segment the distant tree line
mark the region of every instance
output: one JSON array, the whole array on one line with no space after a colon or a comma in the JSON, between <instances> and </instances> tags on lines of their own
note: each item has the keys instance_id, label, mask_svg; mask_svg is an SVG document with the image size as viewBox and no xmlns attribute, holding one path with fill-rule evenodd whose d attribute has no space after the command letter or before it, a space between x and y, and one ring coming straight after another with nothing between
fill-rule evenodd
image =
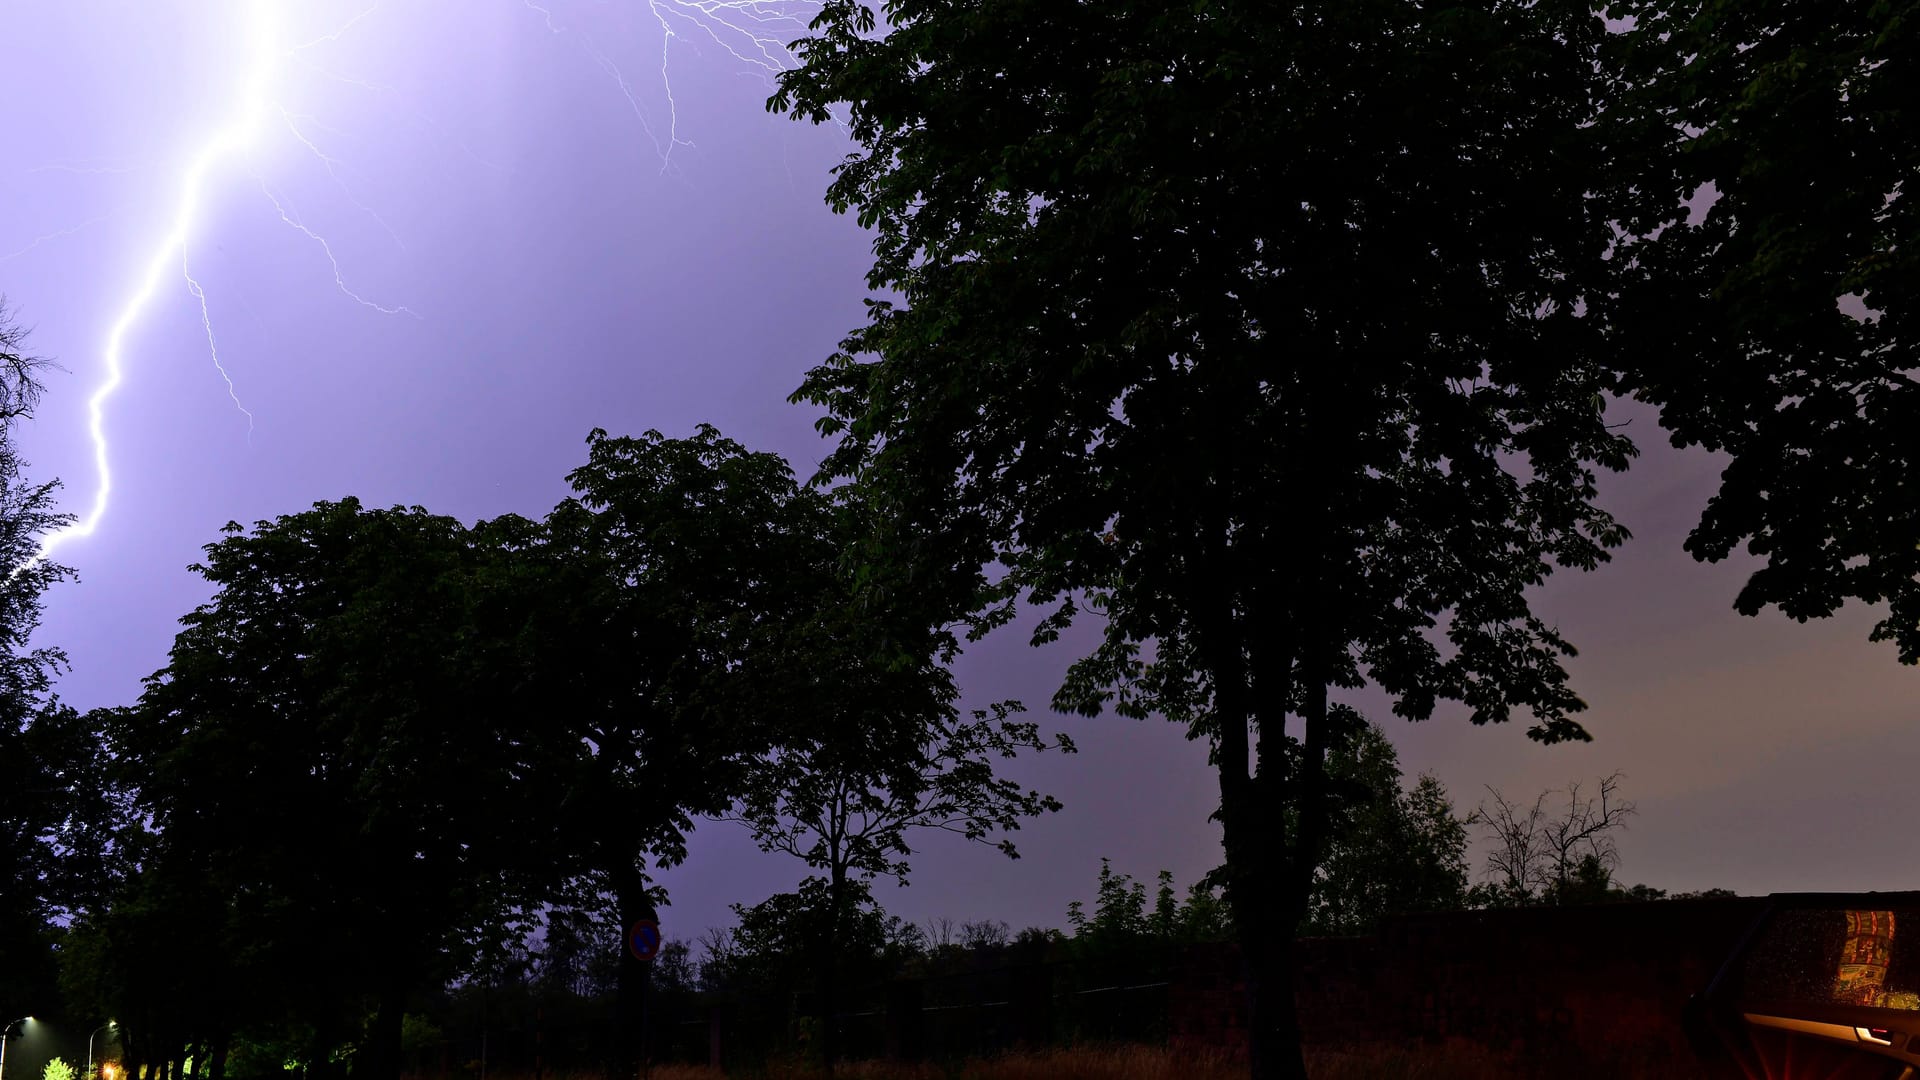
<instances>
[{"instance_id":1,"label":"distant tree line","mask_svg":"<svg viewBox=\"0 0 1920 1080\"><path fill-rule=\"evenodd\" d=\"M729 815L816 873L796 897L752 914L769 925L824 904L828 938L892 945L863 889L905 871L913 830L932 826L993 844L1052 801L994 776L1006 754L1068 748L1007 703L961 711L948 664L958 647L1031 611L1035 645L1092 624L1051 705L1061 712L1169 719L1206 744L1218 775L1224 919L1246 960L1254 1077L1304 1077L1290 970L1296 931L1361 927L1398 906L1449 903L1462 837L1433 787L1387 790L1378 737L1343 697L1373 686L1403 719L1523 720L1543 743L1589 738L1565 663L1574 646L1530 602L1555 570L1593 570L1629 534L1596 500L1598 477L1635 456L1612 403L1646 403L1674 445L1722 452L1728 463L1686 546L1707 561L1744 549L1760 561L1733 605L1816 619L1851 601L1879 605L1873 638L1920 663L1920 336L1915 1L1609 0L1011 3L986 0L825 0L769 107L851 135L826 197L874 233L867 318L796 390L836 445L811 481L705 427L689 438L593 436L570 498L545 517L472 523L345 500L225 532L196 569L213 587L136 703L77 715L52 693L62 655L29 643L43 593L71 571L31 555L63 518L6 444L0 459L0 544L14 566L0 593L0 1006L43 1000L57 980L77 1007L123 1018L128 1056L167 1080L243 1071L394 1076L412 1002L450 985L481 985L541 926L555 942L648 916L659 899L650 872L682 859L695 820ZM1626 811L1605 783L1532 804L1496 795L1477 817L1505 854L1480 899L1515 903L1612 894L1610 830ZM0 421L30 415L36 368L11 331L0 341ZM618 1015L631 1016L643 972L626 958L610 962ZM1427 854L1369 879L1349 872L1415 840ZM852 976L835 953L811 969L827 999Z\"/></svg>"}]
</instances>

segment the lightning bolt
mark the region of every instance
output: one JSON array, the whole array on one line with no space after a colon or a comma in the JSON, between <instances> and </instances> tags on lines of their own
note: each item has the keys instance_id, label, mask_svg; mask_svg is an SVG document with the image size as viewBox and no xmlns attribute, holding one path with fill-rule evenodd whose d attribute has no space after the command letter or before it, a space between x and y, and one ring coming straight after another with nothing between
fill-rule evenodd
<instances>
[{"instance_id":1,"label":"lightning bolt","mask_svg":"<svg viewBox=\"0 0 1920 1080\"><path fill-rule=\"evenodd\" d=\"M190 243L200 225L207 186L219 167L233 158L244 158L256 147L276 110L308 150L319 156L331 175L345 189L330 159L299 128L296 117L273 103L272 92L280 65L294 50L282 45L281 0L244 0L248 17L245 53L250 58L234 114L196 147L180 175L179 191L168 228L153 244L147 262L107 332L102 352L104 375L88 400L88 429L98 481L90 507L70 524L45 536L36 554L13 570L14 575L47 559L64 544L93 535L106 515L114 488L105 409L124 380L129 334L158 297L163 283L176 272L197 304L212 361L237 409L247 417L250 437L255 417L242 403L233 380L220 355L206 291L192 273L188 255ZM337 288L356 302L385 314L412 314L406 307L381 305L349 289L327 239L301 223L261 180L260 186L284 223L317 244L329 262ZM369 7L335 33L296 48L334 39L373 12Z\"/></svg>"},{"instance_id":2,"label":"lightning bolt","mask_svg":"<svg viewBox=\"0 0 1920 1080\"><path fill-rule=\"evenodd\" d=\"M165 282L176 273L197 306L210 357L236 409L246 417L251 438L255 416L243 403L220 349L208 293L191 268L190 247L202 222L209 182L238 158L282 224L316 246L330 268L336 289L355 303L385 315L418 315L405 305L383 304L352 289L330 241L312 227L248 160L269 131L282 128L317 161L353 206L373 219L403 249L399 236L378 213L357 198L342 173L344 163L326 151L311 133L327 130L313 117L287 109L273 99L277 78L285 63L300 64L339 82L378 92L388 88L335 74L301 55L305 50L336 42L383 7L377 0L330 33L291 45L286 44L281 14L292 9L285 0L235 0L246 9L246 70L232 115L194 147L182 170L169 224L157 239L105 336L101 354L104 373L88 400L88 428L98 482L90 505L71 524L44 537L37 554L13 570L15 574L46 559L66 543L93 535L106 515L115 489L105 411L124 380L131 332L157 301ZM804 35L822 0L628 0L657 26L660 58L657 76L665 107L664 129L649 118L639 86L587 30L570 27L555 11L552 0L520 0L552 36L569 36L611 81L653 145L664 173L673 168L675 150L695 145L681 134L680 104L674 89L675 42L711 43L751 73L767 80L799 63L786 42ZM41 169L80 173L124 171L87 162L57 162ZM89 225L34 238L20 251L0 255L0 262Z\"/></svg>"}]
</instances>

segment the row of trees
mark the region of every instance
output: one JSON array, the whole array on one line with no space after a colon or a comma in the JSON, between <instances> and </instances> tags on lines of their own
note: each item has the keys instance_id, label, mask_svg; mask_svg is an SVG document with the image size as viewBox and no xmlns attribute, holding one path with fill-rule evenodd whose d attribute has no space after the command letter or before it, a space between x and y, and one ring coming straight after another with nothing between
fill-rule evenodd
<instances>
[{"instance_id":1,"label":"row of trees","mask_svg":"<svg viewBox=\"0 0 1920 1080\"><path fill-rule=\"evenodd\" d=\"M854 500L799 485L785 462L701 428L691 438L591 436L570 497L540 521L511 516L469 525L417 508L369 509L350 498L248 527L230 523L194 569L213 586L134 705L76 714L49 697L56 652L21 652L42 589L64 571L43 563L17 576L10 692L7 769L33 782L6 786L9 885L5 999L45 1011L54 976L82 1013L120 1018L127 1055L159 1076L223 1076L237 1053L246 1070L292 1062L309 1075L396 1076L407 1009L453 981L484 979L533 932L611 955L625 926L654 915L652 869L681 861L696 817L729 817L820 873L806 885L826 948L859 932L868 880L908 874L912 829L942 829L1016 853L1006 834L1058 803L994 774L998 763L1021 752L1072 748L1022 718L1018 702L962 711L947 665L955 643L904 605L878 606L859 599L841 555L868 524ZM621 949L615 978L620 1017L634 1017L645 969ZM14 511L19 562L59 518Z\"/></svg>"},{"instance_id":2,"label":"row of trees","mask_svg":"<svg viewBox=\"0 0 1920 1080\"><path fill-rule=\"evenodd\" d=\"M583 999L611 993L630 1022L639 972L616 944L618 929L657 903L646 869L682 859L697 815L727 817L821 872L795 892L737 909L739 928L708 940L699 985L729 992L818 989L829 1012L842 980L873 981L911 961L1009 942L991 922L923 932L879 911L868 883L909 873L909 829L941 828L1015 852L1005 835L1057 803L994 775L995 760L1072 744L1043 737L1011 701L963 714L943 663L954 643L861 608L839 560L861 520L852 502L798 486L783 463L702 429L689 439L592 437L571 497L541 522L512 517L466 525L416 508L370 511L349 499L246 528L231 524L196 568L214 587L135 706L77 714L49 696L58 653L25 653L39 677L9 700L40 705L10 731L35 783L7 789L31 878L13 881L26 921L7 940L33 961L9 966L15 1000L47 1000L56 974L81 1012L124 1017L122 1047L159 1073L220 1076L296 1064L310 1074L390 1075L401 1067L404 1015L447 984L493 985L537 950L543 978ZM1406 789L1386 732L1360 721L1329 757L1329 844L1300 933L1362 933L1387 915L1465 903L1465 823L1430 775ZM1182 904L1164 874L1150 914L1144 887L1102 868L1094 909L1067 914L1078 950L1121 954L1142 941L1217 940L1232 923L1212 881L1195 883ZM693 985L684 943L659 963L665 983ZM62 568L38 564L38 587L56 580Z\"/></svg>"},{"instance_id":3,"label":"row of trees","mask_svg":"<svg viewBox=\"0 0 1920 1080\"><path fill-rule=\"evenodd\" d=\"M281 1032L321 1072L365 1011L377 1017L354 1065L388 1075L403 996L466 969L515 918L606 904L623 920L650 910L647 868L680 857L694 814L784 815L762 838L819 866L837 932L855 881L898 867L893 799L868 802L830 777L871 759L873 779L979 816L981 839L1047 803L945 757L1054 745L1003 709L962 715L942 664L958 633L985 634L1034 605L1037 644L1092 616L1096 641L1062 681L1057 710L1168 718L1208 743L1219 776L1225 900L1249 966L1255 1076L1303 1077L1288 965L1350 808L1336 762L1365 729L1343 695L1373 685L1409 720L1453 709L1477 724L1525 717L1536 740L1586 739L1560 633L1532 611L1531 593L1558 568L1593 569L1628 533L1595 501L1598 472L1625 468L1635 448L1607 416L1620 396L1652 403L1675 444L1720 450L1730 462L1687 547L1706 560L1744 548L1761 561L1735 606L1818 618L1850 599L1885 605L1875 636L1920 661L1920 491L1912 483L1920 372L1914 0L1795 5L1759 0L1194 1L1040 5L989 0L887 0L828 0L769 105L801 120L843 122L856 144L828 193L876 233L868 319L797 390L837 442L816 490L721 438L595 440L572 499L543 521L458 522L343 502L229 534L201 568L216 587L137 706L74 719L46 696L53 655L19 652L7 737L111 756L123 811L107 831L69 829L87 810L13 794L35 914L78 911L69 952L100 993L143 995L147 1030L210 1052L239 1030ZM109 837L123 879L101 882L60 868L68 837ZM288 949L337 957L341 974L287 986ZM48 524L44 489L19 488L20 551ZM61 570L38 564L8 583L29 604ZM180 940L221 965L205 978L181 967ZM752 787L789 764L825 783ZM200 994L217 1006L191 1017L167 1010Z\"/></svg>"}]
</instances>

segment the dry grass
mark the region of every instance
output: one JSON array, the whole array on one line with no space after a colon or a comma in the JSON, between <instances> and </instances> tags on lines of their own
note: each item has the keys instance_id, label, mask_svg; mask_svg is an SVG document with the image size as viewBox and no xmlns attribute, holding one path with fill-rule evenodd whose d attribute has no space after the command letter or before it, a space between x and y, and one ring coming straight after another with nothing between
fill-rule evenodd
<instances>
[{"instance_id":1,"label":"dry grass","mask_svg":"<svg viewBox=\"0 0 1920 1080\"><path fill-rule=\"evenodd\" d=\"M1341 1050L1314 1050L1307 1053L1309 1071L1314 1080L1482 1080L1516 1075L1511 1065L1477 1047L1458 1045L1415 1050L1383 1047L1350 1048Z\"/></svg>"},{"instance_id":2,"label":"dry grass","mask_svg":"<svg viewBox=\"0 0 1920 1080\"><path fill-rule=\"evenodd\" d=\"M835 1080L1240 1080L1246 1074L1245 1064L1236 1064L1222 1055L1176 1055L1162 1048L1145 1046L1078 1047L1074 1048L1010 1054L968 1061L955 1067L881 1062L846 1062L835 1067ZM723 1074L705 1066L656 1066L650 1080L722 1080ZM824 1075L817 1069L770 1063L764 1073L754 1074L769 1080L819 1080Z\"/></svg>"},{"instance_id":3,"label":"dry grass","mask_svg":"<svg viewBox=\"0 0 1920 1080\"><path fill-rule=\"evenodd\" d=\"M1158 1046L1094 1046L1011 1054L967 1061L956 1066L869 1061L841 1063L835 1071L836 1080L1243 1080L1247 1065L1219 1054L1177 1054ZM1309 1050L1307 1057L1312 1080L1516 1080L1538 1076L1575 1077L1597 1075L1647 1078L1696 1076L1686 1066L1661 1068L1620 1063L1598 1070L1592 1062L1524 1067L1466 1043L1411 1049L1380 1047ZM770 1061L764 1069L727 1074L704 1066L662 1065L652 1068L649 1080L824 1080L820 1069ZM557 1075L553 1080L606 1080L598 1074ZM533 1080L530 1076L501 1076L498 1080Z\"/></svg>"}]
</instances>

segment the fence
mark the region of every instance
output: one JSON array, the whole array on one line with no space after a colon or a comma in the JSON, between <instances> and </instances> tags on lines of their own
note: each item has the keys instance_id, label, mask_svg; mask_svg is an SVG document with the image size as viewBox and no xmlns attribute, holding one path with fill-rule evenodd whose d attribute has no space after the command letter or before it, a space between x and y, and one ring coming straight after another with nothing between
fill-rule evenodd
<instances>
[{"instance_id":1,"label":"fence","mask_svg":"<svg viewBox=\"0 0 1920 1080\"><path fill-rule=\"evenodd\" d=\"M1465 1043L1515 1057L1604 1056L1644 1062L1677 1061L1690 1054L1679 1021L1687 996L1703 987L1764 903L1756 898L1623 904L1578 908L1439 913L1395 920L1374 937L1301 941L1296 949L1296 998L1306 1041L1323 1046ZM848 988L837 1011L843 1056L944 1062L1020 1048L1096 1042L1139 1042L1240 1052L1246 1047L1245 988L1239 956L1231 944L1154 948L1097 960L976 953L961 969ZM653 1060L752 1067L773 1057L804 1057L818 1046L820 1008L811 994L703 998L658 1005L650 1018ZM524 1055L534 1041L523 1028L495 1033L495 1053ZM555 1061L566 1038L549 1039ZM606 1039L574 1040L583 1050Z\"/></svg>"}]
</instances>

